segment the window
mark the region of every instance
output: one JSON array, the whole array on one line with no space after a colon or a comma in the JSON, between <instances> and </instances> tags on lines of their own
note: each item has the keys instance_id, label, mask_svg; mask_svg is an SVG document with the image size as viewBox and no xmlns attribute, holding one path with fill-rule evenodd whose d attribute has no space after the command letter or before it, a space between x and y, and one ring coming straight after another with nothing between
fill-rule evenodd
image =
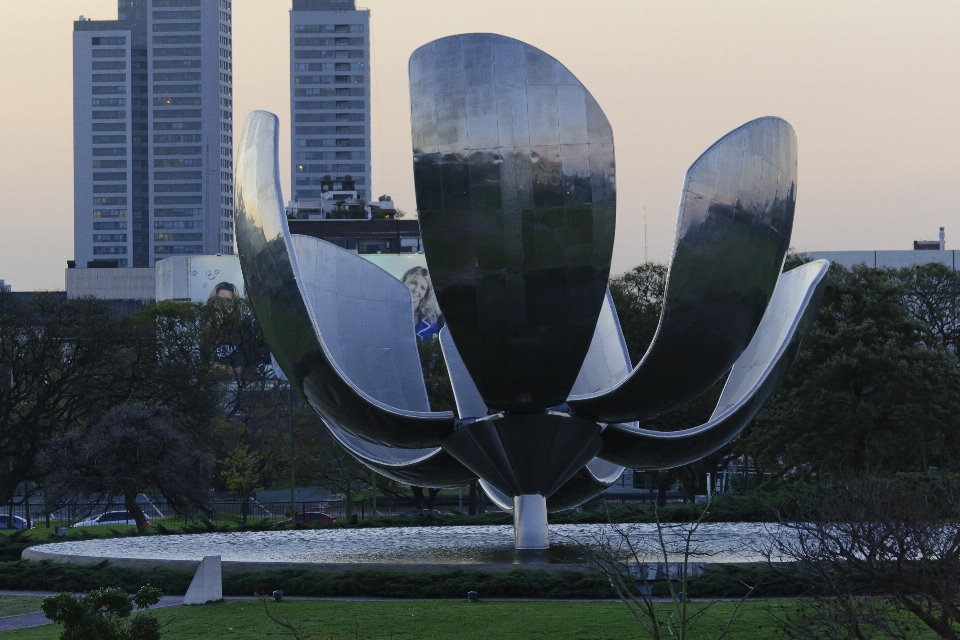
<instances>
[{"instance_id":1,"label":"window","mask_svg":"<svg viewBox=\"0 0 960 640\"><path fill-rule=\"evenodd\" d=\"M200 118L201 111L198 109L166 109L154 111L153 118Z\"/></svg>"},{"instance_id":2,"label":"window","mask_svg":"<svg viewBox=\"0 0 960 640\"><path fill-rule=\"evenodd\" d=\"M124 209L95 209L93 212L93 218L127 218L127 211ZM125 202L119 204L126 204L126 198L113 198L116 199L121 199ZM110 198L105 198L101 199L95 199L95 205L97 200L107 200Z\"/></svg>"},{"instance_id":3,"label":"window","mask_svg":"<svg viewBox=\"0 0 960 640\"><path fill-rule=\"evenodd\" d=\"M96 132L113 131L119 131L126 132L126 123L93 123L92 130Z\"/></svg>"},{"instance_id":4,"label":"window","mask_svg":"<svg viewBox=\"0 0 960 640\"><path fill-rule=\"evenodd\" d=\"M202 192L202 183L174 183L168 184L164 184L154 184L154 192Z\"/></svg>"},{"instance_id":5,"label":"window","mask_svg":"<svg viewBox=\"0 0 960 640\"><path fill-rule=\"evenodd\" d=\"M153 33L174 32L196 32L201 31L201 27L200 23L153 23Z\"/></svg>"},{"instance_id":6,"label":"window","mask_svg":"<svg viewBox=\"0 0 960 640\"><path fill-rule=\"evenodd\" d=\"M96 169L119 168L127 168L127 160L93 160L93 168Z\"/></svg>"},{"instance_id":7,"label":"window","mask_svg":"<svg viewBox=\"0 0 960 640\"><path fill-rule=\"evenodd\" d=\"M106 147L104 148L96 148L92 149L92 156L127 156L127 147L116 147L110 148Z\"/></svg>"},{"instance_id":8,"label":"window","mask_svg":"<svg viewBox=\"0 0 960 640\"><path fill-rule=\"evenodd\" d=\"M125 181L127 177L127 172L93 172L93 181Z\"/></svg>"},{"instance_id":9,"label":"window","mask_svg":"<svg viewBox=\"0 0 960 640\"><path fill-rule=\"evenodd\" d=\"M201 84L174 84L172 85L154 85L153 90L155 94L169 94L174 93L178 94L189 93L201 93ZM162 104L161 105L170 103L164 103L162 99L154 98L154 105ZM196 102L175 102L172 104L199 104L199 97Z\"/></svg>"},{"instance_id":10,"label":"window","mask_svg":"<svg viewBox=\"0 0 960 640\"><path fill-rule=\"evenodd\" d=\"M202 229L204 222L201 220L163 220L163 221L154 221L154 229Z\"/></svg>"},{"instance_id":11,"label":"window","mask_svg":"<svg viewBox=\"0 0 960 640\"><path fill-rule=\"evenodd\" d=\"M153 81L158 82L197 81L201 80L201 74L198 70L193 72L158 72L153 73Z\"/></svg>"},{"instance_id":12,"label":"window","mask_svg":"<svg viewBox=\"0 0 960 640\"><path fill-rule=\"evenodd\" d=\"M93 242L127 242L127 234L93 234Z\"/></svg>"},{"instance_id":13,"label":"window","mask_svg":"<svg viewBox=\"0 0 960 640\"><path fill-rule=\"evenodd\" d=\"M92 70L126 70L126 61L92 61Z\"/></svg>"},{"instance_id":14,"label":"window","mask_svg":"<svg viewBox=\"0 0 960 640\"><path fill-rule=\"evenodd\" d=\"M127 230L127 224L126 220L121 222L93 222L93 230Z\"/></svg>"},{"instance_id":15,"label":"window","mask_svg":"<svg viewBox=\"0 0 960 640\"><path fill-rule=\"evenodd\" d=\"M154 209L154 217L160 218L171 217L202 217L204 211L200 208L169 208L165 209Z\"/></svg>"},{"instance_id":16,"label":"window","mask_svg":"<svg viewBox=\"0 0 960 640\"><path fill-rule=\"evenodd\" d=\"M201 55L201 51L200 47L181 47L177 48L156 48L152 50L155 57L174 57L199 56Z\"/></svg>"},{"instance_id":17,"label":"window","mask_svg":"<svg viewBox=\"0 0 960 640\"><path fill-rule=\"evenodd\" d=\"M154 168L167 168L190 167L202 167L202 158L185 158L183 159L154 159Z\"/></svg>"},{"instance_id":18,"label":"window","mask_svg":"<svg viewBox=\"0 0 960 640\"><path fill-rule=\"evenodd\" d=\"M92 45L126 45L126 39L124 35L120 37L92 37Z\"/></svg>"},{"instance_id":19,"label":"window","mask_svg":"<svg viewBox=\"0 0 960 640\"><path fill-rule=\"evenodd\" d=\"M111 110L109 111L92 111L92 118L96 120L99 119L126 119L126 110Z\"/></svg>"},{"instance_id":20,"label":"window","mask_svg":"<svg viewBox=\"0 0 960 640\"><path fill-rule=\"evenodd\" d=\"M160 36L153 36L153 44L158 45L196 44L201 44L201 35L162 35Z\"/></svg>"},{"instance_id":21,"label":"window","mask_svg":"<svg viewBox=\"0 0 960 640\"><path fill-rule=\"evenodd\" d=\"M198 196L154 196L154 205L167 205L190 204L202 204L202 196L196 195Z\"/></svg>"},{"instance_id":22,"label":"window","mask_svg":"<svg viewBox=\"0 0 960 640\"><path fill-rule=\"evenodd\" d=\"M123 144L127 142L127 135L93 135L92 140L92 144L112 144L116 143Z\"/></svg>"},{"instance_id":23,"label":"window","mask_svg":"<svg viewBox=\"0 0 960 640\"><path fill-rule=\"evenodd\" d=\"M167 242L178 241L182 242L187 241L202 241L202 233L154 233L154 241L163 241Z\"/></svg>"},{"instance_id":24,"label":"window","mask_svg":"<svg viewBox=\"0 0 960 640\"><path fill-rule=\"evenodd\" d=\"M183 7L200 7L200 0L152 0L152 6L156 8Z\"/></svg>"},{"instance_id":25,"label":"window","mask_svg":"<svg viewBox=\"0 0 960 640\"><path fill-rule=\"evenodd\" d=\"M201 122L197 121L192 121L190 122L153 122L153 128L155 131L160 130L201 130Z\"/></svg>"},{"instance_id":26,"label":"window","mask_svg":"<svg viewBox=\"0 0 960 640\"><path fill-rule=\"evenodd\" d=\"M92 187L92 193L127 193L127 184L94 184Z\"/></svg>"},{"instance_id":27,"label":"window","mask_svg":"<svg viewBox=\"0 0 960 640\"><path fill-rule=\"evenodd\" d=\"M156 171L154 174L154 179L158 181L173 180L198 180L202 179L201 171Z\"/></svg>"},{"instance_id":28,"label":"window","mask_svg":"<svg viewBox=\"0 0 960 640\"><path fill-rule=\"evenodd\" d=\"M156 245L154 248L154 254L198 254L202 253L202 245Z\"/></svg>"},{"instance_id":29,"label":"window","mask_svg":"<svg viewBox=\"0 0 960 640\"><path fill-rule=\"evenodd\" d=\"M153 11L153 20L187 20L191 19L200 20L200 10L195 10L191 11Z\"/></svg>"},{"instance_id":30,"label":"window","mask_svg":"<svg viewBox=\"0 0 960 640\"><path fill-rule=\"evenodd\" d=\"M154 155L200 155L202 148L198 146L190 146L188 147L158 147L154 149Z\"/></svg>"},{"instance_id":31,"label":"window","mask_svg":"<svg viewBox=\"0 0 960 640\"><path fill-rule=\"evenodd\" d=\"M153 143L192 143L201 142L202 135L198 133L196 134L162 134L153 136Z\"/></svg>"},{"instance_id":32,"label":"window","mask_svg":"<svg viewBox=\"0 0 960 640\"><path fill-rule=\"evenodd\" d=\"M155 97L153 100L153 106L174 106L201 105L201 97L191 97L179 96L177 97L169 97L161 98Z\"/></svg>"},{"instance_id":33,"label":"window","mask_svg":"<svg viewBox=\"0 0 960 640\"><path fill-rule=\"evenodd\" d=\"M100 73L94 73L92 76L92 82L126 82L126 73L110 73L106 74ZM96 90L98 87L94 87Z\"/></svg>"},{"instance_id":34,"label":"window","mask_svg":"<svg viewBox=\"0 0 960 640\"><path fill-rule=\"evenodd\" d=\"M93 249L93 255L108 255L127 254L127 246L95 246Z\"/></svg>"},{"instance_id":35,"label":"window","mask_svg":"<svg viewBox=\"0 0 960 640\"><path fill-rule=\"evenodd\" d=\"M126 49L94 49L92 52L92 58L121 58L126 57Z\"/></svg>"},{"instance_id":36,"label":"window","mask_svg":"<svg viewBox=\"0 0 960 640\"><path fill-rule=\"evenodd\" d=\"M92 98L92 106L95 107L120 106L126 106L126 98Z\"/></svg>"},{"instance_id":37,"label":"window","mask_svg":"<svg viewBox=\"0 0 960 640\"><path fill-rule=\"evenodd\" d=\"M153 69L189 69L194 68L198 69L201 67L200 60L154 60L153 65Z\"/></svg>"}]
</instances>

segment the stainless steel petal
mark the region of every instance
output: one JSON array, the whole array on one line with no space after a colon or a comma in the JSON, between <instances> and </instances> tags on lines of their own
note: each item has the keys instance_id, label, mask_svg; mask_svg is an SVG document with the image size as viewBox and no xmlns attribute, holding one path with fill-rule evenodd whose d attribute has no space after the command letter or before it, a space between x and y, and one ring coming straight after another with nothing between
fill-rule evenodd
<instances>
[{"instance_id":1,"label":"stainless steel petal","mask_svg":"<svg viewBox=\"0 0 960 640\"><path fill-rule=\"evenodd\" d=\"M620 424L611 424L600 434L605 444L598 456L607 461L640 469L666 469L693 462L715 451L738 435L750 422L776 389L783 376L796 357L803 337L816 315L825 285L828 262L820 259L782 274L758 329L731 371L715 411L708 422L697 427L673 432L657 432Z\"/></svg>"},{"instance_id":2,"label":"stainless steel petal","mask_svg":"<svg viewBox=\"0 0 960 640\"><path fill-rule=\"evenodd\" d=\"M439 335L441 347L449 376L457 408L457 414L460 420L484 417L490 413L457 351L448 329L444 326Z\"/></svg>"},{"instance_id":3,"label":"stainless steel petal","mask_svg":"<svg viewBox=\"0 0 960 640\"><path fill-rule=\"evenodd\" d=\"M415 449L437 446L453 429L454 418L451 412L435 413L399 409L375 399L352 383L330 351L305 294L287 225L279 185L278 142L278 120L274 114L255 110L247 118L239 143L236 185L236 227L239 256L250 302L276 360L292 384L330 426L361 439L383 445ZM332 316L325 312L324 319Z\"/></svg>"},{"instance_id":4,"label":"stainless steel petal","mask_svg":"<svg viewBox=\"0 0 960 640\"><path fill-rule=\"evenodd\" d=\"M477 479L477 476L440 448L422 449L403 449L383 446L370 443L350 435L327 425L333 436L353 457L366 466L389 478L399 482L425 487L445 487L462 485Z\"/></svg>"},{"instance_id":5,"label":"stainless steel petal","mask_svg":"<svg viewBox=\"0 0 960 640\"><path fill-rule=\"evenodd\" d=\"M621 422L648 418L676 408L700 395L728 371L753 336L773 291L790 240L796 197L797 161L795 132L786 121L768 116L747 123L716 142L688 170L682 194L674 252L668 278L661 322L650 348L630 376L612 390L571 397L568 402L578 415L605 422Z\"/></svg>"},{"instance_id":6,"label":"stainless steel petal","mask_svg":"<svg viewBox=\"0 0 960 640\"><path fill-rule=\"evenodd\" d=\"M611 127L594 99L571 73L549 55L519 41L492 34L469 34L439 39L416 50L410 58L411 105L416 196L425 253L437 297L452 338L486 406L495 411L536 412L562 403L570 392L589 347L606 289L615 228L615 164Z\"/></svg>"}]
</instances>

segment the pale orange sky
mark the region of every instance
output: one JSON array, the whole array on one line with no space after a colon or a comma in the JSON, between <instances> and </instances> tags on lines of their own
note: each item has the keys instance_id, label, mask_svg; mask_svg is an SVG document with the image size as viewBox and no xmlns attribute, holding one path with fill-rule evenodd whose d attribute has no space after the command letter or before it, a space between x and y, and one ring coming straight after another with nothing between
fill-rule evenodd
<instances>
[{"instance_id":1,"label":"pale orange sky","mask_svg":"<svg viewBox=\"0 0 960 640\"><path fill-rule=\"evenodd\" d=\"M431 40L458 32L493 32L526 41L559 59L586 85L607 114L614 131L618 177L618 222L613 271L623 271L644 260L644 210L646 206L648 258L663 262L670 257L682 179L687 168L713 141L746 121L765 115L781 116L795 127L799 142L799 189L792 245L800 250L909 249L915 239L936 238L939 226L946 226L948 248L960 248L960 206L957 202L960 157L960 1L722 0L357 0L371 10L372 60L372 195L391 194L400 208L414 212L406 59L415 48ZM72 93L72 24L81 14L96 19L116 19L116 0L0 0L0 276L16 291L63 288L66 260L73 258ZM233 0L235 141L248 111L265 108L282 120L281 161L285 198L289 193L289 0Z\"/></svg>"}]
</instances>

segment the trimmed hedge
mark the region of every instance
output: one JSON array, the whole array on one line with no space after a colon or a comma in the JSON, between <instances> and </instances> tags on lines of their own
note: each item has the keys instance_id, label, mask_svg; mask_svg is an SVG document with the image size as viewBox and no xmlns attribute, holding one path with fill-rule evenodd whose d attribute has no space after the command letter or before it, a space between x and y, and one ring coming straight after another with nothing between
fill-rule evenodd
<instances>
[{"instance_id":1,"label":"trimmed hedge","mask_svg":"<svg viewBox=\"0 0 960 640\"><path fill-rule=\"evenodd\" d=\"M464 598L467 591L474 590L489 598L601 599L614 598L615 594L604 576L596 572L519 569L505 572L468 569L416 572L381 569L359 569L336 573L299 569L251 572L223 572L223 592L225 596L248 596L257 593L270 593L278 589L291 596L326 597L369 597L427 599ZM114 566L105 561L95 565L77 565L65 563L19 561L0 563L0 589L9 590L89 591L101 587L120 587L131 593L148 583L167 594L181 595L185 593L193 576L192 571L165 568L137 569ZM699 598L738 597L745 595L748 589L745 585L757 585L752 597L790 597L805 595L799 584L780 575L766 565L720 565L689 581L688 595ZM655 596L668 596L666 583L653 583Z\"/></svg>"}]
</instances>

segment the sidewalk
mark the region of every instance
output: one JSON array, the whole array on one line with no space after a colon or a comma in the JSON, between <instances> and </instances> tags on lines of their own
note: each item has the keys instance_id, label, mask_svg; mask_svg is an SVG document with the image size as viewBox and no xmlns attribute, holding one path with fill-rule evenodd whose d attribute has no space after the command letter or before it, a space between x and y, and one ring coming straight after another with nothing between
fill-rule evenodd
<instances>
[{"instance_id":1,"label":"sidewalk","mask_svg":"<svg viewBox=\"0 0 960 640\"><path fill-rule=\"evenodd\" d=\"M37 612L4 617L0 618L0 632L9 631L52 624L42 612ZM0 591L0 595L13 596L40 596L47 597L57 595L58 592L40 591ZM160 602L149 609L155 609L183 605L183 596L162 596Z\"/></svg>"}]
</instances>

